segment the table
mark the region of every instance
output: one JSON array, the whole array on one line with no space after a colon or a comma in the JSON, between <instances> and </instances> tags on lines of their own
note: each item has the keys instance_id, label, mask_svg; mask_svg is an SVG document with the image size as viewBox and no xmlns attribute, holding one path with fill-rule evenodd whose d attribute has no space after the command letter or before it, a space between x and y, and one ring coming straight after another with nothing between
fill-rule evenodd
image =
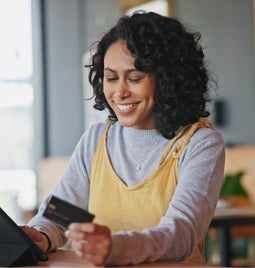
<instances>
[{"instance_id":1,"label":"table","mask_svg":"<svg viewBox=\"0 0 255 268\"><path fill-rule=\"evenodd\" d=\"M221 258L221 265L229 267L231 266L232 255L231 248L231 243L232 239L231 234L231 230L235 227L242 226L255 225L255 205L250 203L247 199L230 197L226 200L229 202L229 207L225 208L216 209L214 217L210 225L210 228L215 228L219 229L220 233L220 240L221 248L220 252ZM255 233L251 236L255 237Z\"/></svg>"},{"instance_id":2,"label":"table","mask_svg":"<svg viewBox=\"0 0 255 268\"><path fill-rule=\"evenodd\" d=\"M69 267L95 267L90 263L82 260L76 256L74 252L66 250L58 250L50 253L48 254L49 258L50 259L46 262L42 262L35 266L29 266L29 268L48 267L56 268L57 267L62 267L60 268ZM153 263L145 263L134 266L128 266L131 267L206 267L206 265L197 264L186 262L155 262Z\"/></svg>"}]
</instances>

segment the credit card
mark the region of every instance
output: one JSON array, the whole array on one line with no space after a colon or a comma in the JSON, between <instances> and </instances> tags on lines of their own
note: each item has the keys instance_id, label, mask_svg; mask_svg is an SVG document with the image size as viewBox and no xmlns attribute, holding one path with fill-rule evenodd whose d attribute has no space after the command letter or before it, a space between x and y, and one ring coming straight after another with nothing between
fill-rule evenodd
<instances>
[{"instance_id":1,"label":"credit card","mask_svg":"<svg viewBox=\"0 0 255 268\"><path fill-rule=\"evenodd\" d=\"M53 196L52 196L47 207L46 208L43 214L43 216L44 216L58 224L59 224L64 227L67 228L70 223L75 222L90 222L94 219L94 215L85 210L73 205L68 202L58 198L59 197Z\"/></svg>"}]
</instances>

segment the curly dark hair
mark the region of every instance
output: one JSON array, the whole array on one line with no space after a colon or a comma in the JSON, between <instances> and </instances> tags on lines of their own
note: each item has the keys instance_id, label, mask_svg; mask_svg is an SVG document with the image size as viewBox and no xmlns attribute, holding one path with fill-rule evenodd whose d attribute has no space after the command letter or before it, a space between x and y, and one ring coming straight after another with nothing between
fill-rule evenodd
<instances>
[{"instance_id":1,"label":"curly dark hair","mask_svg":"<svg viewBox=\"0 0 255 268\"><path fill-rule=\"evenodd\" d=\"M103 91L104 59L105 54L110 45L115 42L121 40L125 42L130 52L135 58L135 67L139 70L155 74L157 80L155 102L156 129L165 137L170 139L179 128L198 121L199 117L207 117L210 113L206 109L206 104L210 101L209 94L209 74L205 62L203 50L199 42L202 36L197 32L192 32L178 20L151 12L147 13L143 12L135 13L131 16L124 16L120 18L116 25L108 31L97 45L96 51L92 57L91 65L86 66L90 68L89 77L89 81L93 87L95 102L94 108L100 110L107 108L110 113L109 118L115 121L118 120L115 113L111 108L107 102Z\"/></svg>"}]
</instances>

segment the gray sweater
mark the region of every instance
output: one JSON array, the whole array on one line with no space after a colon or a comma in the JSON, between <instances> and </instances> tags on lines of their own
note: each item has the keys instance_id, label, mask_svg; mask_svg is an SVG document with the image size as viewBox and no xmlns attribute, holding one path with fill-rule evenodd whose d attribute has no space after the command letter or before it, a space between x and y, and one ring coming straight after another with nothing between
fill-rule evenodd
<instances>
[{"instance_id":1,"label":"gray sweater","mask_svg":"<svg viewBox=\"0 0 255 268\"><path fill-rule=\"evenodd\" d=\"M196 130L179 161L178 170L179 175L177 187L166 214L161 219L160 223L152 229L146 229L141 232L123 231L112 234L113 244L107 263L113 265L135 264L147 261L166 260L186 260L206 234L215 209L223 179L225 155L223 138L217 131L206 128ZM136 184L148 176L156 167L159 160L169 141L161 136L156 130L141 130L130 128L125 128L117 122L109 128L107 144L108 153L113 167L118 176L129 186ZM89 193L90 167L97 144L104 131L106 123L97 123L84 132L71 157L70 161L64 173L53 194L83 208L88 209ZM53 249L63 245L66 241L62 229L42 216L44 210L47 203L48 197L41 205L38 213L28 224L45 233L50 237ZM141 170L136 169L138 163L141 163Z\"/></svg>"}]
</instances>

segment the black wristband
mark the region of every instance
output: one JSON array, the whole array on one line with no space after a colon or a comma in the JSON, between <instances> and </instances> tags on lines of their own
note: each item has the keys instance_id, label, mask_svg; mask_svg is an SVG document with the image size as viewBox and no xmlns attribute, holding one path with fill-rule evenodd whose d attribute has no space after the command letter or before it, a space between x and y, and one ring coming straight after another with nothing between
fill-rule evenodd
<instances>
[{"instance_id":1,"label":"black wristband","mask_svg":"<svg viewBox=\"0 0 255 268\"><path fill-rule=\"evenodd\" d=\"M49 237L46 233L40 231L40 233L44 235L47 239L48 243L48 247L46 252L49 252L51 249L51 241Z\"/></svg>"}]
</instances>

